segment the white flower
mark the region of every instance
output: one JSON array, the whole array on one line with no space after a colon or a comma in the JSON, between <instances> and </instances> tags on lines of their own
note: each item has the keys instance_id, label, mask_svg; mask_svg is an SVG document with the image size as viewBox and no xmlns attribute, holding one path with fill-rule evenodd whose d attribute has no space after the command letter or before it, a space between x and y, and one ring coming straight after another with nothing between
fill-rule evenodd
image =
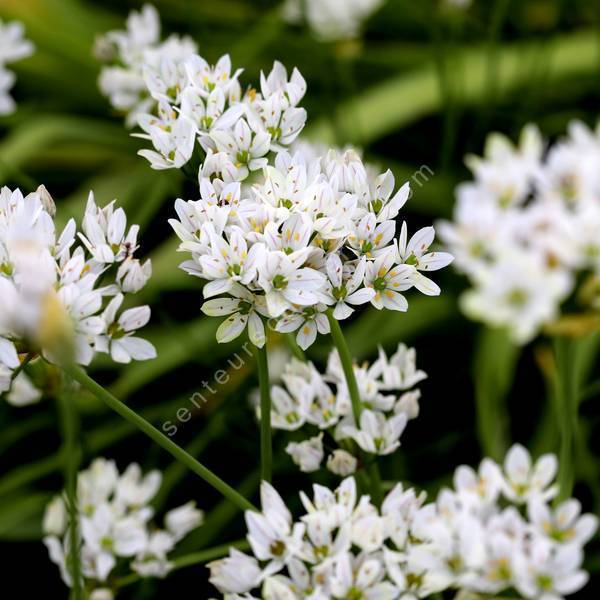
<instances>
[{"instance_id":1,"label":"white flower","mask_svg":"<svg viewBox=\"0 0 600 600\"><path fill-rule=\"evenodd\" d=\"M98 586L101 582L112 581L127 563L129 568L124 573L136 572L143 577L163 577L174 567L168 556L175 548L177 542L200 523L202 514L192 501L167 513L165 517L165 529L159 529L151 520L154 511L150 504L158 491L161 481L161 473L154 471L143 476L139 465L131 464L121 476L112 460L96 459L89 468L79 473L77 481L77 506L80 535L80 555L83 587L94 590L92 594L102 600L109 597L110 590ZM71 588L72 582L68 567L71 531L68 526L67 509L62 496L56 496L47 507L44 517L44 531L47 535L44 539L51 560L59 566L63 580Z\"/></svg>"},{"instance_id":2,"label":"white flower","mask_svg":"<svg viewBox=\"0 0 600 600\"><path fill-rule=\"evenodd\" d=\"M42 529L46 535L61 536L65 532L67 525L67 514L65 505L63 499L59 496L55 496L52 500L46 507L44 514Z\"/></svg>"},{"instance_id":3,"label":"white flower","mask_svg":"<svg viewBox=\"0 0 600 600\"><path fill-rule=\"evenodd\" d=\"M390 310L404 311L408 310L408 303L405 297L400 292L410 289L413 285L413 279L414 267L407 265L397 265L395 248L384 252L373 261L367 263L365 279L365 286L374 290L375 293L370 303L379 310L386 308Z\"/></svg>"},{"instance_id":4,"label":"white flower","mask_svg":"<svg viewBox=\"0 0 600 600\"><path fill-rule=\"evenodd\" d=\"M102 315L105 333L97 342L98 347L104 351L109 352L114 361L122 363L128 363L132 360L148 360L156 357L156 351L151 343L134 335L137 330L148 323L150 316L150 309L146 306L138 307L126 310L117 318L117 313L124 299L123 294L118 294L110 302Z\"/></svg>"},{"instance_id":5,"label":"white flower","mask_svg":"<svg viewBox=\"0 0 600 600\"><path fill-rule=\"evenodd\" d=\"M342 320L350 316L354 310L350 305L358 305L366 303L372 300L376 292L373 288L364 287L360 288L364 280L366 269L366 261L365 256L361 258L353 269L348 273L344 274L344 266L337 254L330 254L327 259L326 263L327 275L331 284L331 295L335 300L334 317L338 320Z\"/></svg>"},{"instance_id":6,"label":"white flower","mask_svg":"<svg viewBox=\"0 0 600 600\"><path fill-rule=\"evenodd\" d=\"M554 497L558 491L558 487L552 484L557 472L557 458L552 454L546 454L542 456L532 465L530 454L522 445L514 444L508 452L504 464L504 473L503 492L507 497L516 502L525 502L529 500L540 500L545 501Z\"/></svg>"},{"instance_id":7,"label":"white flower","mask_svg":"<svg viewBox=\"0 0 600 600\"><path fill-rule=\"evenodd\" d=\"M12 382L9 393L6 394L6 399L8 403L14 406L25 406L39 402L42 397L42 393L30 380L25 373L21 372Z\"/></svg>"},{"instance_id":8,"label":"white flower","mask_svg":"<svg viewBox=\"0 0 600 600\"><path fill-rule=\"evenodd\" d=\"M403 222L400 237L398 241L400 262L406 264L414 266L417 271L433 271L438 270L450 264L454 258L451 254L444 252L427 252L434 239L435 231L433 227L429 227L423 228L418 231L407 241L407 229L406 222ZM413 272L412 279L414 286L426 295L438 295L441 289L431 280L418 272Z\"/></svg>"},{"instance_id":9,"label":"white flower","mask_svg":"<svg viewBox=\"0 0 600 600\"><path fill-rule=\"evenodd\" d=\"M357 467L357 459L352 455L346 451L341 449L337 449L328 457L326 465L328 470L341 477L346 477L354 473Z\"/></svg>"},{"instance_id":10,"label":"white flower","mask_svg":"<svg viewBox=\"0 0 600 600\"><path fill-rule=\"evenodd\" d=\"M203 512L197 509L195 502L191 501L175 509L170 510L165 516L165 524L168 531L176 540L182 539L190 532L202 524L204 517Z\"/></svg>"},{"instance_id":11,"label":"white flower","mask_svg":"<svg viewBox=\"0 0 600 600\"><path fill-rule=\"evenodd\" d=\"M34 45L28 40L24 39L24 28L21 22L15 21L8 23L3 23L0 19L0 115L8 114L14 111L16 106L14 101L8 92L15 82L15 77L13 73L5 69L5 65L22 59L31 55L34 51Z\"/></svg>"},{"instance_id":12,"label":"white flower","mask_svg":"<svg viewBox=\"0 0 600 600\"><path fill-rule=\"evenodd\" d=\"M271 485L264 481L261 484L261 500L262 512L258 513L251 511L246 512L245 518L248 529L248 540L255 556L262 561L269 561L269 569L278 570L300 550L305 528L303 524L292 524L292 516L280 496Z\"/></svg>"},{"instance_id":13,"label":"white flower","mask_svg":"<svg viewBox=\"0 0 600 600\"><path fill-rule=\"evenodd\" d=\"M279 317L294 304L304 306L315 304L318 300L317 292L323 288L325 281L323 274L311 268L300 268L303 256L289 257L281 251L267 253L264 261L259 270L258 281L266 296L267 307L271 316Z\"/></svg>"},{"instance_id":14,"label":"white flower","mask_svg":"<svg viewBox=\"0 0 600 600\"><path fill-rule=\"evenodd\" d=\"M559 599L566 595L574 593L583 587L588 579L588 574L579 569L583 559L583 554L580 547L573 545L562 546L556 549L542 540L534 540L529 555L521 556L519 561L515 561L516 576L515 581L515 587L526 598Z\"/></svg>"},{"instance_id":15,"label":"white flower","mask_svg":"<svg viewBox=\"0 0 600 600\"><path fill-rule=\"evenodd\" d=\"M598 527L598 519L595 515L587 514L581 515L581 504L575 499L570 499L561 503L553 510L544 502L534 497L528 505L528 515L530 521L542 535L561 544L573 544L584 545L592 538Z\"/></svg>"},{"instance_id":16,"label":"white flower","mask_svg":"<svg viewBox=\"0 0 600 600\"><path fill-rule=\"evenodd\" d=\"M258 586L261 579L261 570L257 560L233 548L229 551L229 557L208 563L207 566L210 570L210 582L214 585L221 591L227 593L245 593Z\"/></svg>"},{"instance_id":17,"label":"white flower","mask_svg":"<svg viewBox=\"0 0 600 600\"><path fill-rule=\"evenodd\" d=\"M327 41L334 41L358 36L363 22L382 5L383 0L308 0L304 5L298 0L286 0L284 7L284 14L287 21L294 22L300 21L304 17L317 37Z\"/></svg>"},{"instance_id":18,"label":"white flower","mask_svg":"<svg viewBox=\"0 0 600 600\"><path fill-rule=\"evenodd\" d=\"M390 454L399 447L400 443L399 439L406 426L407 418L403 413L397 414L387 419L383 413L366 409L362 411L360 419L360 428L350 425L341 427L340 432L348 437L352 437L363 450L370 453L382 455Z\"/></svg>"},{"instance_id":19,"label":"white flower","mask_svg":"<svg viewBox=\"0 0 600 600\"><path fill-rule=\"evenodd\" d=\"M286 446L286 451L292 458L295 464L299 466L301 471L306 472L312 472L318 470L324 457L323 442L322 444L323 433L319 435L299 443L291 442Z\"/></svg>"},{"instance_id":20,"label":"white flower","mask_svg":"<svg viewBox=\"0 0 600 600\"><path fill-rule=\"evenodd\" d=\"M210 316L221 316L230 315L218 328L216 336L219 343L226 343L238 337L247 326L250 340L256 347L263 347L266 340L265 328L261 316L268 316L263 297L253 294L238 284L234 284L229 291L233 298L228 297L209 300L204 303L201 308L202 312Z\"/></svg>"}]
</instances>

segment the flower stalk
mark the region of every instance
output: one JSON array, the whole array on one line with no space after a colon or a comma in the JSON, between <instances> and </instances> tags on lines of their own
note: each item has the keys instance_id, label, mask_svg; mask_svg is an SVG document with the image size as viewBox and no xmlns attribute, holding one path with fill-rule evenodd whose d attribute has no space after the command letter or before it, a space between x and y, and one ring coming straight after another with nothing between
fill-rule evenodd
<instances>
[{"instance_id":1,"label":"flower stalk","mask_svg":"<svg viewBox=\"0 0 600 600\"><path fill-rule=\"evenodd\" d=\"M258 373L260 392L260 411L261 417L260 421L261 439L261 479L270 482L272 477L272 441L271 418L271 402L266 341L262 347L257 347L257 357Z\"/></svg>"},{"instance_id":2,"label":"flower stalk","mask_svg":"<svg viewBox=\"0 0 600 600\"><path fill-rule=\"evenodd\" d=\"M119 400L107 390L86 374L84 370L75 365L62 365L63 369L67 374L126 420L134 425L175 458L195 473L234 504L241 510L256 510L253 504L245 498L229 485L147 421Z\"/></svg>"},{"instance_id":3,"label":"flower stalk","mask_svg":"<svg viewBox=\"0 0 600 600\"><path fill-rule=\"evenodd\" d=\"M71 600L83 600L81 569L78 510L77 499L77 477L80 460L80 448L77 440L79 433L79 419L71 382L66 377L56 398L59 412L59 419L61 432L63 439L62 455L65 481L65 498L67 509L69 528L69 549L68 564L72 581Z\"/></svg>"},{"instance_id":4,"label":"flower stalk","mask_svg":"<svg viewBox=\"0 0 600 600\"><path fill-rule=\"evenodd\" d=\"M561 438L560 445L560 468L558 480L560 488L558 500L563 500L571 495L574 483L574 448L578 425L578 395L577 376L575 370L576 349L572 341L567 338L558 336L553 339L555 361L554 382L554 399L556 415Z\"/></svg>"},{"instance_id":5,"label":"flower stalk","mask_svg":"<svg viewBox=\"0 0 600 600\"><path fill-rule=\"evenodd\" d=\"M360 427L360 420L362 409L360 394L354 371L352 357L344 335L338 321L334 316L332 310L328 309L326 314L331 328L331 336L338 353L348 388L352 406L353 415L357 427ZM369 465L365 458L364 453L361 452L361 458L366 470L369 475L371 494L375 503L379 505L383 498L383 494L378 464L374 461Z\"/></svg>"}]
</instances>

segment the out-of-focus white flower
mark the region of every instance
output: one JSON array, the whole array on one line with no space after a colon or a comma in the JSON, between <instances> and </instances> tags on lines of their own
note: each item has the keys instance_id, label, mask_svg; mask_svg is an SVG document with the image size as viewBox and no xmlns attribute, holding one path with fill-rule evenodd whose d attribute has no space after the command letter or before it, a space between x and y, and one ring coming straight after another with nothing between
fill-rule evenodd
<instances>
[{"instance_id":1,"label":"out-of-focus white flower","mask_svg":"<svg viewBox=\"0 0 600 600\"><path fill-rule=\"evenodd\" d=\"M9 92L15 82L15 74L5 68L7 64L20 60L33 54L34 50L34 45L28 40L24 38L24 28L21 22L15 21L4 24L0 19L0 115L10 114L15 110L16 105Z\"/></svg>"},{"instance_id":2,"label":"out-of-focus white flower","mask_svg":"<svg viewBox=\"0 0 600 600\"><path fill-rule=\"evenodd\" d=\"M337 449L332 452L332 454L328 457L326 465L328 470L341 477L346 477L354 473L357 467L357 459L350 453L342 449Z\"/></svg>"},{"instance_id":3,"label":"out-of-focus white flower","mask_svg":"<svg viewBox=\"0 0 600 600\"><path fill-rule=\"evenodd\" d=\"M308 0L304 3L299 0L286 0L283 10L284 17L288 22L297 23L305 19L311 29L317 37L327 41L340 40L357 37L360 33L363 22L379 9L385 0Z\"/></svg>"},{"instance_id":4,"label":"out-of-focus white flower","mask_svg":"<svg viewBox=\"0 0 600 600\"><path fill-rule=\"evenodd\" d=\"M568 137L557 142L544 154L544 144L539 131L533 126L524 127L518 147L499 134L489 135L483 158L470 156L465 160L473 173L474 180L458 186L453 222L443 222L438 225L440 235L456 258L456 267L468 275L472 286L463 296L461 306L469 317L492 325L507 328L514 341L521 344L529 342L545 327L561 316L561 304L572 296L578 283L598 273L600 206L600 179L597 167L600 156L600 130L593 131L575 120L568 127Z\"/></svg>"},{"instance_id":5,"label":"out-of-focus white flower","mask_svg":"<svg viewBox=\"0 0 600 600\"><path fill-rule=\"evenodd\" d=\"M124 297L120 292L137 291L145 284L150 273L150 263L140 264L134 256L137 249L138 225L127 228L126 214L112 202L100 209L90 193L79 236L74 219L69 221L62 232L56 232L54 219L56 211L54 201L43 185L35 192L24 197L19 189L2 188L0 192L0 292L3 302L0 320L0 389L8 392L6 399L17 407L38 401L41 396L24 371L13 381L13 372L21 363L15 347L18 343L24 356L30 350L54 361L73 360L82 365L89 364L97 352L111 352L116 360L133 357L142 360L155 356L154 348L146 341L131 337L131 332L147 322L150 314L148 307L131 309L117 316L116 312ZM110 313L110 321L101 317Z\"/></svg>"},{"instance_id":6,"label":"out-of-focus white flower","mask_svg":"<svg viewBox=\"0 0 600 600\"><path fill-rule=\"evenodd\" d=\"M322 440L324 434L319 435L299 443L291 442L286 446L286 451L303 472L312 472L318 470L324 457L324 452Z\"/></svg>"},{"instance_id":7,"label":"out-of-focus white flower","mask_svg":"<svg viewBox=\"0 0 600 600\"><path fill-rule=\"evenodd\" d=\"M159 488L162 478L158 471L153 471L144 476L138 464L131 464L121 476L114 462L97 458L88 468L79 474L77 484L77 506L80 531L80 553L83 580L93 596L101 600L112 597L110 589L102 586L120 567L124 562L128 562L131 569L143 577L164 577L173 567L167 556L175 547L177 542L202 522L202 514L191 502L169 512L165 517L165 529L158 529L151 521L154 512L150 505ZM56 496L46 509L43 525L45 535L44 542L48 548L50 559L59 566L63 580L69 586L73 585L67 560L70 550L70 533L65 502L62 497Z\"/></svg>"},{"instance_id":8,"label":"out-of-focus white flower","mask_svg":"<svg viewBox=\"0 0 600 600\"><path fill-rule=\"evenodd\" d=\"M504 464L504 479L503 486L505 495L515 502L524 502L538 499L546 501L554 497L558 492L558 487L552 484L556 475L558 467L556 457L551 454L542 455L533 465L529 452L522 445L516 444L508 451Z\"/></svg>"}]
</instances>

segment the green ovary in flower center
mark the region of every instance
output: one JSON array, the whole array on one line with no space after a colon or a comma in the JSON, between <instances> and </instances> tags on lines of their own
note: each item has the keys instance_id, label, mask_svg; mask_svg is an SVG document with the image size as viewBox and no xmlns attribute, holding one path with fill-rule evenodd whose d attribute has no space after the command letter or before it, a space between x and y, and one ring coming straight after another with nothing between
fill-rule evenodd
<instances>
[{"instance_id":1,"label":"green ovary in flower center","mask_svg":"<svg viewBox=\"0 0 600 600\"><path fill-rule=\"evenodd\" d=\"M338 300L342 300L346 297L348 293L347 289L345 285L343 285L337 288L333 288L332 292L335 299Z\"/></svg>"},{"instance_id":2,"label":"green ovary in flower center","mask_svg":"<svg viewBox=\"0 0 600 600\"><path fill-rule=\"evenodd\" d=\"M248 163L249 159L249 152L246 150L242 150L237 153L236 158L237 162L242 165Z\"/></svg>"},{"instance_id":3,"label":"green ovary in flower center","mask_svg":"<svg viewBox=\"0 0 600 600\"><path fill-rule=\"evenodd\" d=\"M528 296L527 292L523 289L519 288L513 288L507 295L507 300L510 305L517 307L523 307L527 302Z\"/></svg>"},{"instance_id":4,"label":"green ovary in flower center","mask_svg":"<svg viewBox=\"0 0 600 600\"><path fill-rule=\"evenodd\" d=\"M238 264L233 264L228 267L227 271L228 273L231 277L238 276L241 274L241 266Z\"/></svg>"},{"instance_id":5,"label":"green ovary in flower center","mask_svg":"<svg viewBox=\"0 0 600 600\"><path fill-rule=\"evenodd\" d=\"M113 339L118 339L124 336L126 332L122 328L118 322L112 322L108 327L107 332L109 336Z\"/></svg>"},{"instance_id":6,"label":"green ovary in flower center","mask_svg":"<svg viewBox=\"0 0 600 600\"><path fill-rule=\"evenodd\" d=\"M373 282L373 287L376 291L381 292L385 291L387 288L387 283L386 279L382 277L377 277Z\"/></svg>"},{"instance_id":7,"label":"green ovary in flower center","mask_svg":"<svg viewBox=\"0 0 600 600\"><path fill-rule=\"evenodd\" d=\"M277 556L278 557L283 555L285 551L286 547L284 543L280 540L277 540L270 545L270 550L273 556Z\"/></svg>"},{"instance_id":8,"label":"green ovary in flower center","mask_svg":"<svg viewBox=\"0 0 600 600\"><path fill-rule=\"evenodd\" d=\"M283 275L279 274L273 278L272 283L274 289L279 290L285 289L287 287L288 283L287 279L283 276Z\"/></svg>"}]
</instances>

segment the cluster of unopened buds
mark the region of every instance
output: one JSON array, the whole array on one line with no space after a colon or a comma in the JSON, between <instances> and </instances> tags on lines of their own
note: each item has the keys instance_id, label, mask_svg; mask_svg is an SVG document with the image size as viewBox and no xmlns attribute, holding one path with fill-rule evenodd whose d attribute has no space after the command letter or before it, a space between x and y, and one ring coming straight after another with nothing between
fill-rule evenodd
<instances>
[{"instance_id":1,"label":"cluster of unopened buds","mask_svg":"<svg viewBox=\"0 0 600 600\"><path fill-rule=\"evenodd\" d=\"M157 470L143 475L138 464L132 463L121 475L113 461L98 458L85 470L79 473L77 483L77 508L79 528L77 535L80 546L82 580L92 599L105 600L113 597L112 585L117 581L117 575L123 576L123 561L128 561L129 570L143 577L165 577L173 567L168 555L175 549L177 543L203 522L203 513L197 509L194 502L189 502L166 513L162 530L153 524L154 510L151 505L161 485L163 475ZM69 525L69 506L63 496L56 496L47 507L43 525L45 536L44 541L52 561L58 565L65 584L72 587L72 572L68 565L72 537Z\"/></svg>"},{"instance_id":2,"label":"cluster of unopened buds","mask_svg":"<svg viewBox=\"0 0 600 600\"><path fill-rule=\"evenodd\" d=\"M320 374L313 364L293 359L286 366L281 376L282 384L271 387L272 406L271 425L277 429L292 431L310 429L320 431L317 435L301 442L290 442L285 449L302 471L311 472L319 469L325 455L322 436L326 433L341 446L329 454L326 465L329 470L343 477L355 472L358 460L349 450L346 440L354 440L360 449L368 454L389 455L397 449L408 420L418 416L420 391L412 388L427 375L416 367L416 351L400 344L396 352L388 359L383 349L379 348L379 358L372 364L353 365L361 401L360 423L355 423L350 395L337 351L331 351L325 375Z\"/></svg>"},{"instance_id":3,"label":"cluster of unopened buds","mask_svg":"<svg viewBox=\"0 0 600 600\"><path fill-rule=\"evenodd\" d=\"M453 222L444 222L437 225L441 236L456 258L456 266L469 277L472 287L462 298L462 305L467 315L492 325L506 327L517 342L528 342L544 327L560 316L562 303L573 295L579 282L585 281L577 295L583 309L599 310L598 279L600 275L600 181L600 131L591 131L582 122L571 122L568 135L546 150L537 127L526 126L517 147L499 133L489 136L484 158L468 156L467 163L474 175L474 181L458 186Z\"/></svg>"},{"instance_id":4,"label":"cluster of unopened buds","mask_svg":"<svg viewBox=\"0 0 600 600\"><path fill-rule=\"evenodd\" d=\"M232 548L229 557L209 564L212 582L229 600L255 598L272 599L404 599L425 598L448 589L462 589L484 594L496 594L515 588L522 597L556 599L579 590L589 578L582 568L582 547L596 532L597 518L589 514L581 515L580 503L571 498L553 508L548 504L558 491L553 482L557 467L555 455L544 455L533 464L527 450L516 444L509 451L502 467L489 459L484 460L477 471L462 465L455 471L453 488L442 488L434 502L426 503L425 494L398 484L386 496L379 509L366 494L359 497L354 477L346 478L335 491L315 484L313 498L299 493L306 513L295 521L284 501L270 484L263 483L261 489L262 512L247 511L248 540L253 557ZM259 597L252 593L260 588Z\"/></svg>"},{"instance_id":5,"label":"cluster of unopened buds","mask_svg":"<svg viewBox=\"0 0 600 600\"><path fill-rule=\"evenodd\" d=\"M113 360L123 363L153 358L156 352L150 343L136 336L136 331L147 323L150 317L150 310L147 305L120 311L125 295L137 292L145 285L151 273L151 262L140 263L134 256L137 247L138 226L134 225L127 229L126 213L113 202L99 209L90 193L80 232L72 218L59 234L54 226L55 205L47 190L42 186L35 192L24 197L19 189L14 190L4 187L0 192L0 296L3 302L0 317L0 390L11 403L21 405L37 401L41 395L21 369L22 360L40 354L49 360L70 360L87 366L97 352L110 354Z\"/></svg>"}]
</instances>

